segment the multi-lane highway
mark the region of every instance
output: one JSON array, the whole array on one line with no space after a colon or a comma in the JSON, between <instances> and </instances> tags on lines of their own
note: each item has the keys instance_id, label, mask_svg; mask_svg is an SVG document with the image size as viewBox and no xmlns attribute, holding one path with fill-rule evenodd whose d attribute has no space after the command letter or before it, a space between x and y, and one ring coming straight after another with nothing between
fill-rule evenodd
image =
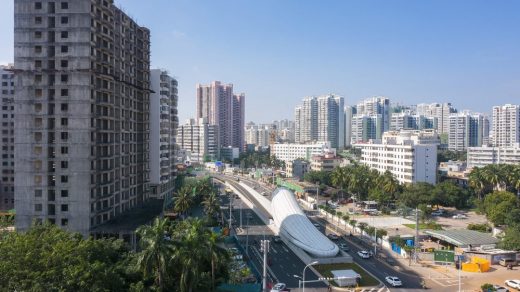
<instances>
[{"instance_id":1,"label":"multi-lane highway","mask_svg":"<svg viewBox=\"0 0 520 292\"><path fill-rule=\"evenodd\" d=\"M353 256L355 262L385 284L385 276L397 276L403 281L403 287L397 288L390 288L391 291L407 291L420 288L420 276L412 270L397 263L390 265L386 261L379 257L364 259L357 254L357 251L373 248L369 246L355 235L351 237L343 234L337 233L340 237L336 244L345 243L350 249L349 253ZM298 280L294 275L300 276L305 265L283 242L277 243L271 240L271 250L269 256L269 261L268 277L273 283L282 282L288 284L288 287L298 287ZM262 272L262 260L259 245L260 240L264 238L272 238L273 235L268 228L265 228L265 232L261 234L249 235L248 241L249 245L249 255L254 265ZM253 195L241 186L234 176L220 176L215 176L221 180L225 180L238 190L262 212L268 214L267 210L263 209L256 201ZM240 181L245 183L252 187L260 193L266 192L266 197L270 197L272 191L273 190L249 178L239 177ZM315 216L310 216L310 220L321 225L320 230L326 234L334 233L334 227L321 217ZM317 279L318 277L309 268L306 275L306 279ZM253 222L261 225L265 225L259 217L252 211L253 215ZM309 287L326 287L324 283L314 283L306 285ZM239 238L243 243L245 235L239 234ZM236 210L233 216L238 216L238 210ZM246 208L244 203L240 205ZM387 251L378 251L385 253ZM235 209L237 205L235 202Z\"/></svg>"}]
</instances>

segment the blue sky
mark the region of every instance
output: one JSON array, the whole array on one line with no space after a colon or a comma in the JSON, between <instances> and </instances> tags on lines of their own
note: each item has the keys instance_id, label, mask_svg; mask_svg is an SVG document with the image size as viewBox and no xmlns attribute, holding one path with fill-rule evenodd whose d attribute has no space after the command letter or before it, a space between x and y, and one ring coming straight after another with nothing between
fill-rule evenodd
<instances>
[{"instance_id":1,"label":"blue sky","mask_svg":"<svg viewBox=\"0 0 520 292\"><path fill-rule=\"evenodd\" d=\"M386 0L374 1L240 0L116 0L117 5L152 31L152 66L166 69L179 79L180 102L179 107L181 121L195 114L195 84L217 80L233 83L236 91L246 92L246 119L261 122L284 118L293 118L293 108L304 96L328 93L336 93L344 96L347 104L354 104L363 98L375 95L384 95L399 103L442 102L451 101L457 108L489 113L492 105L520 102L520 1L508 0L494 1L458 0L412 1ZM0 17L0 62L12 61L12 0L1 0Z\"/></svg>"}]
</instances>

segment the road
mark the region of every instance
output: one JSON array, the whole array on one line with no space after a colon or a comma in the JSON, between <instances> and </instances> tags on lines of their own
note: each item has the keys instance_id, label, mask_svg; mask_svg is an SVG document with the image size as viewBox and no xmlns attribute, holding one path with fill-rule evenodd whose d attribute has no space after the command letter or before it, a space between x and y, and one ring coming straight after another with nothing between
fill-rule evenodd
<instances>
[{"instance_id":1,"label":"road","mask_svg":"<svg viewBox=\"0 0 520 292\"><path fill-rule=\"evenodd\" d=\"M396 263L396 266L392 266L385 262L381 259L372 257L369 259L362 259L356 252L363 250L368 250L373 251L373 247L366 244L366 243L359 239L357 235L353 235L352 237L348 236L341 236L340 239L336 241L337 244L344 243L350 248L349 254L353 257L355 262L373 275L386 285L385 279L386 276L397 276L403 281L403 287L397 288L393 288L389 287L390 291L409 291L409 289L417 289L421 288L420 283L420 275ZM330 229L334 227L324 219L316 216L309 217L312 221L321 225L320 231L321 231L325 234L335 233L340 235L344 235ZM378 253L385 252L385 251L378 250Z\"/></svg>"},{"instance_id":2,"label":"road","mask_svg":"<svg viewBox=\"0 0 520 292\"><path fill-rule=\"evenodd\" d=\"M263 255L260 249L260 240L265 239L270 240L270 251L268 255L268 266L267 277L269 282L274 283L285 283L288 288L298 288L298 280L294 275L301 276L305 265L302 260L282 242L277 243L272 240L274 234L256 214L237 196L232 196L232 215L234 226L237 227L240 225L240 209L242 209L242 220L243 230L237 233L237 237L242 246L248 251L248 255L255 269L261 273L263 270ZM218 179L225 180L242 193L248 199L255 203L254 197L242 187L238 183L233 177L217 176ZM307 283L305 287L314 288L324 288L328 286L320 281L315 283ZM306 280L315 280L319 278L312 270L306 269ZM229 198L226 196L221 196L221 203L223 207L229 206ZM229 215L229 209L222 211L227 221ZM262 230L260 235L258 230ZM262 211L267 213L267 210Z\"/></svg>"}]
</instances>

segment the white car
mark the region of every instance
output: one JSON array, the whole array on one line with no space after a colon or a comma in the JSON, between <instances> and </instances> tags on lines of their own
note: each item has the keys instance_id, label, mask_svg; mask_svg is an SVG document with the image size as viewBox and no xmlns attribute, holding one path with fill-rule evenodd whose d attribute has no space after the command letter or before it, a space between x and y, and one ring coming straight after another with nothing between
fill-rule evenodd
<instances>
[{"instance_id":1,"label":"white car","mask_svg":"<svg viewBox=\"0 0 520 292\"><path fill-rule=\"evenodd\" d=\"M393 286L393 287L397 287L402 286L402 282L401 281L398 277L392 276L388 276L386 277L385 278L386 282Z\"/></svg>"},{"instance_id":2,"label":"white car","mask_svg":"<svg viewBox=\"0 0 520 292\"><path fill-rule=\"evenodd\" d=\"M370 253L368 251L362 250L364 251L358 251L357 253L361 258L365 259L369 259L370 257Z\"/></svg>"},{"instance_id":3,"label":"white car","mask_svg":"<svg viewBox=\"0 0 520 292\"><path fill-rule=\"evenodd\" d=\"M286 286L286 284L284 283L278 283L273 286L273 288L269 291L274 292L280 292L285 290Z\"/></svg>"},{"instance_id":4,"label":"white car","mask_svg":"<svg viewBox=\"0 0 520 292\"><path fill-rule=\"evenodd\" d=\"M494 290L495 289L494 291L499 292L510 292L510 290L504 287L497 285L493 285Z\"/></svg>"},{"instance_id":5,"label":"white car","mask_svg":"<svg viewBox=\"0 0 520 292\"><path fill-rule=\"evenodd\" d=\"M467 216L463 214L457 214L451 217L454 219L467 219Z\"/></svg>"},{"instance_id":6,"label":"white car","mask_svg":"<svg viewBox=\"0 0 520 292\"><path fill-rule=\"evenodd\" d=\"M510 287L513 288L520 289L520 280L516 279L514 280L507 280L505 281L505 285Z\"/></svg>"}]
</instances>

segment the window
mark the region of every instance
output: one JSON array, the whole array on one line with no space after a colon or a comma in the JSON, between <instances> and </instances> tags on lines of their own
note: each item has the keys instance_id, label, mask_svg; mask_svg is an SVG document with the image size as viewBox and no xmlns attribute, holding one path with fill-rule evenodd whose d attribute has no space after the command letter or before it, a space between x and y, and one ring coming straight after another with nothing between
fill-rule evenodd
<instances>
[{"instance_id":1,"label":"window","mask_svg":"<svg viewBox=\"0 0 520 292\"><path fill-rule=\"evenodd\" d=\"M61 38L63 39L67 39L68 37L68 32L66 31L62 31L61 34Z\"/></svg>"},{"instance_id":2,"label":"window","mask_svg":"<svg viewBox=\"0 0 520 292\"><path fill-rule=\"evenodd\" d=\"M35 82L42 82L42 75L41 74L37 74L36 76L35 74Z\"/></svg>"},{"instance_id":3,"label":"window","mask_svg":"<svg viewBox=\"0 0 520 292\"><path fill-rule=\"evenodd\" d=\"M68 154L68 147L61 147L61 154Z\"/></svg>"},{"instance_id":4,"label":"window","mask_svg":"<svg viewBox=\"0 0 520 292\"><path fill-rule=\"evenodd\" d=\"M42 190L40 189L36 189L35 192L35 197L37 198L41 198L42 196Z\"/></svg>"},{"instance_id":5,"label":"window","mask_svg":"<svg viewBox=\"0 0 520 292\"><path fill-rule=\"evenodd\" d=\"M61 197L68 197L68 190L61 190Z\"/></svg>"},{"instance_id":6,"label":"window","mask_svg":"<svg viewBox=\"0 0 520 292\"><path fill-rule=\"evenodd\" d=\"M69 204L61 204L61 211L63 212L67 212L69 210L68 205Z\"/></svg>"},{"instance_id":7,"label":"window","mask_svg":"<svg viewBox=\"0 0 520 292\"><path fill-rule=\"evenodd\" d=\"M61 2L61 9L65 9L64 10L68 9L68 2Z\"/></svg>"},{"instance_id":8,"label":"window","mask_svg":"<svg viewBox=\"0 0 520 292\"><path fill-rule=\"evenodd\" d=\"M68 67L68 61L66 60L61 60L61 67L64 68Z\"/></svg>"},{"instance_id":9,"label":"window","mask_svg":"<svg viewBox=\"0 0 520 292\"><path fill-rule=\"evenodd\" d=\"M62 17L61 18L61 24L68 24L69 19L67 18L69 17L64 16Z\"/></svg>"},{"instance_id":10,"label":"window","mask_svg":"<svg viewBox=\"0 0 520 292\"><path fill-rule=\"evenodd\" d=\"M64 226L68 226L68 219L64 218L62 218L61 221L61 225Z\"/></svg>"},{"instance_id":11,"label":"window","mask_svg":"<svg viewBox=\"0 0 520 292\"><path fill-rule=\"evenodd\" d=\"M61 89L61 96L64 97L68 96L68 89Z\"/></svg>"},{"instance_id":12,"label":"window","mask_svg":"<svg viewBox=\"0 0 520 292\"><path fill-rule=\"evenodd\" d=\"M61 168L63 169L67 169L68 167L68 161L61 161Z\"/></svg>"},{"instance_id":13,"label":"window","mask_svg":"<svg viewBox=\"0 0 520 292\"><path fill-rule=\"evenodd\" d=\"M62 74L61 77L61 82L66 83L68 82L68 75L66 74Z\"/></svg>"},{"instance_id":14,"label":"window","mask_svg":"<svg viewBox=\"0 0 520 292\"><path fill-rule=\"evenodd\" d=\"M35 60L35 68L41 68L42 66L42 61L40 60Z\"/></svg>"},{"instance_id":15,"label":"window","mask_svg":"<svg viewBox=\"0 0 520 292\"><path fill-rule=\"evenodd\" d=\"M42 9L42 2L35 2L35 9L39 10Z\"/></svg>"},{"instance_id":16,"label":"window","mask_svg":"<svg viewBox=\"0 0 520 292\"><path fill-rule=\"evenodd\" d=\"M34 36L37 40L38 39L42 38L42 32L40 31L36 31L34 32Z\"/></svg>"},{"instance_id":17,"label":"window","mask_svg":"<svg viewBox=\"0 0 520 292\"><path fill-rule=\"evenodd\" d=\"M42 97L43 93L43 90L41 89L35 89L35 96L38 97Z\"/></svg>"},{"instance_id":18,"label":"window","mask_svg":"<svg viewBox=\"0 0 520 292\"><path fill-rule=\"evenodd\" d=\"M60 177L60 181L63 183L67 183L68 181L68 176L65 175Z\"/></svg>"},{"instance_id":19,"label":"window","mask_svg":"<svg viewBox=\"0 0 520 292\"><path fill-rule=\"evenodd\" d=\"M68 118L61 118L61 125L63 126L67 126L68 124Z\"/></svg>"},{"instance_id":20,"label":"window","mask_svg":"<svg viewBox=\"0 0 520 292\"><path fill-rule=\"evenodd\" d=\"M41 24L42 22L42 17L38 16L36 17L35 18L35 24Z\"/></svg>"},{"instance_id":21,"label":"window","mask_svg":"<svg viewBox=\"0 0 520 292\"><path fill-rule=\"evenodd\" d=\"M61 111L68 111L68 104L66 103L62 103L61 106Z\"/></svg>"},{"instance_id":22,"label":"window","mask_svg":"<svg viewBox=\"0 0 520 292\"><path fill-rule=\"evenodd\" d=\"M61 46L61 53L68 53L68 46Z\"/></svg>"},{"instance_id":23,"label":"window","mask_svg":"<svg viewBox=\"0 0 520 292\"><path fill-rule=\"evenodd\" d=\"M35 204L35 211L37 212L41 212L42 210L42 204Z\"/></svg>"},{"instance_id":24,"label":"window","mask_svg":"<svg viewBox=\"0 0 520 292\"><path fill-rule=\"evenodd\" d=\"M61 132L61 139L65 141L68 140L68 132Z\"/></svg>"}]
</instances>

